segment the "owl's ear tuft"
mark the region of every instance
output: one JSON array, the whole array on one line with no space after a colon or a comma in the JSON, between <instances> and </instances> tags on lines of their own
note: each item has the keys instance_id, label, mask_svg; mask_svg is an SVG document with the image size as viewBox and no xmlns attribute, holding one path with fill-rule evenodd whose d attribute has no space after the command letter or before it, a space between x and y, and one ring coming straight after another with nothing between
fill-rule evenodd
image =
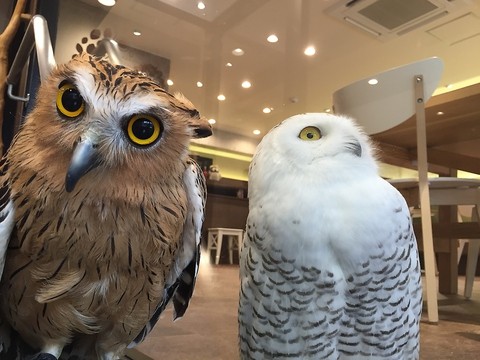
<instances>
[{"instance_id":1,"label":"owl's ear tuft","mask_svg":"<svg viewBox=\"0 0 480 360\"><path fill-rule=\"evenodd\" d=\"M345 148L356 156L359 157L363 156L362 155L362 147L360 143L357 139L351 139L353 140L349 141L345 144Z\"/></svg>"},{"instance_id":2,"label":"owl's ear tuft","mask_svg":"<svg viewBox=\"0 0 480 360\"><path fill-rule=\"evenodd\" d=\"M187 112L190 116L188 123L190 128L193 129L193 138L204 138L212 135L212 128L210 124L206 118L201 116L198 111L195 107L183 94L179 93L174 94L175 99L181 103L181 106L176 106L179 108Z\"/></svg>"}]
</instances>

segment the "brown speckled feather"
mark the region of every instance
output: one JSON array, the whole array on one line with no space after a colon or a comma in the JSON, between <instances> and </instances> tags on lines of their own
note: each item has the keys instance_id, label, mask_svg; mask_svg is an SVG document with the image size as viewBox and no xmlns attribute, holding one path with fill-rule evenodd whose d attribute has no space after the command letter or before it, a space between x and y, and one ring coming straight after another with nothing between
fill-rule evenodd
<instances>
[{"instance_id":1,"label":"brown speckled feather","mask_svg":"<svg viewBox=\"0 0 480 360\"><path fill-rule=\"evenodd\" d=\"M112 359L120 355L148 322L162 299L179 252L189 207L189 190L182 179L188 167L187 148L191 137L209 136L211 128L186 99L167 93L147 77L130 70L82 55L55 70L50 79L40 87L35 107L17 136L7 156L8 169L5 173L15 211L14 226L6 255L6 263L0 287L2 315L31 347L44 350L50 343L63 347L80 334L92 334L98 354ZM97 164L82 177L71 192L65 191L65 178L76 143L89 136L94 139ZM161 122L163 132L158 141L148 147L132 144L126 136L126 123L135 114L150 114ZM71 82L77 88L85 103L84 113L73 119L62 116L55 106L59 86L66 81Z\"/></svg>"}]
</instances>

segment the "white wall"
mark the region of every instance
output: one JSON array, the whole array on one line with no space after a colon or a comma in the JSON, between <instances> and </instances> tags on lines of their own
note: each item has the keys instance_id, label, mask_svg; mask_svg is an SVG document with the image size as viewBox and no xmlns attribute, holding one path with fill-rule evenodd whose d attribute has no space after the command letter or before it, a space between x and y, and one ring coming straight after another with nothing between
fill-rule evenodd
<instances>
[{"instance_id":1,"label":"white wall","mask_svg":"<svg viewBox=\"0 0 480 360\"><path fill-rule=\"evenodd\" d=\"M94 29L98 29L107 13L101 9L93 7L78 1L60 1L59 12L58 29L55 47L55 56L57 63L64 63L71 59L72 56L77 53L76 44L81 42L82 38L86 37L89 38L90 32ZM96 40L90 40L90 43L96 43ZM99 29L103 31L105 29Z\"/></svg>"}]
</instances>

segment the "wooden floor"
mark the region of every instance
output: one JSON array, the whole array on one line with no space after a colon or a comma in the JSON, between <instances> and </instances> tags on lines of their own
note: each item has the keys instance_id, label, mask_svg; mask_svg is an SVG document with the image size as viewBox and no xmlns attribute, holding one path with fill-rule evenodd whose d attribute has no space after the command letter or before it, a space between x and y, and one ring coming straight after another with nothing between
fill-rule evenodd
<instances>
[{"instance_id":1,"label":"wooden floor","mask_svg":"<svg viewBox=\"0 0 480 360\"><path fill-rule=\"evenodd\" d=\"M172 313L170 309L166 311L150 336L137 349L141 354L136 351L131 353L130 358L137 360L163 359L176 360L234 360L239 359L237 351L237 309L239 281L238 276L238 266L216 266L202 263L194 297L184 318L172 323ZM474 294L471 300L466 300L461 296L451 296L447 297L440 295L439 306L440 321L438 325L427 324L425 315L421 327L421 360L480 360L480 278L477 278L474 288ZM463 280L460 276L459 293L463 293Z\"/></svg>"}]
</instances>

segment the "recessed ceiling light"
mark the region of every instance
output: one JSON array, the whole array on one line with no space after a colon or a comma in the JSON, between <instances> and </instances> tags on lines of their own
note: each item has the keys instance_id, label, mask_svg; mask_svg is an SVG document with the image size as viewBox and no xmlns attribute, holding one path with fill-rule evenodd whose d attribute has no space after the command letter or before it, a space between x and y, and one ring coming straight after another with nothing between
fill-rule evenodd
<instances>
[{"instance_id":1,"label":"recessed ceiling light","mask_svg":"<svg viewBox=\"0 0 480 360\"><path fill-rule=\"evenodd\" d=\"M373 85L374 85L378 84L378 80L374 78L373 78L369 80L368 79L368 84Z\"/></svg>"},{"instance_id":2,"label":"recessed ceiling light","mask_svg":"<svg viewBox=\"0 0 480 360\"><path fill-rule=\"evenodd\" d=\"M267 107L266 106L263 110L262 109L263 113L267 114L271 112L273 110L271 108Z\"/></svg>"},{"instance_id":3,"label":"recessed ceiling light","mask_svg":"<svg viewBox=\"0 0 480 360\"><path fill-rule=\"evenodd\" d=\"M251 83L247 80L246 80L242 82L241 86L244 88L249 88L251 87Z\"/></svg>"},{"instance_id":4,"label":"recessed ceiling light","mask_svg":"<svg viewBox=\"0 0 480 360\"><path fill-rule=\"evenodd\" d=\"M198 87L199 88L203 87L203 83L199 81L196 83L197 88Z\"/></svg>"},{"instance_id":5,"label":"recessed ceiling light","mask_svg":"<svg viewBox=\"0 0 480 360\"><path fill-rule=\"evenodd\" d=\"M228 62L228 64L227 62L225 66L227 67L231 67L234 65L232 63Z\"/></svg>"},{"instance_id":6,"label":"recessed ceiling light","mask_svg":"<svg viewBox=\"0 0 480 360\"><path fill-rule=\"evenodd\" d=\"M304 54L308 56L312 56L315 55L316 51L315 47L313 46L309 46L304 50Z\"/></svg>"},{"instance_id":7,"label":"recessed ceiling light","mask_svg":"<svg viewBox=\"0 0 480 360\"><path fill-rule=\"evenodd\" d=\"M254 130L253 131L254 136L255 135L258 135L262 132L260 130L256 129Z\"/></svg>"},{"instance_id":8,"label":"recessed ceiling light","mask_svg":"<svg viewBox=\"0 0 480 360\"><path fill-rule=\"evenodd\" d=\"M227 98L222 94L221 94L217 96L217 98L219 101L223 101Z\"/></svg>"},{"instance_id":9,"label":"recessed ceiling light","mask_svg":"<svg viewBox=\"0 0 480 360\"><path fill-rule=\"evenodd\" d=\"M444 112L440 111L439 112L438 110L437 115L444 115Z\"/></svg>"},{"instance_id":10,"label":"recessed ceiling light","mask_svg":"<svg viewBox=\"0 0 480 360\"><path fill-rule=\"evenodd\" d=\"M205 5L202 1L199 1L197 5L197 8L201 10L205 9L206 6Z\"/></svg>"},{"instance_id":11,"label":"recessed ceiling light","mask_svg":"<svg viewBox=\"0 0 480 360\"><path fill-rule=\"evenodd\" d=\"M233 50L232 53L232 54L236 56L240 56L244 55L245 51L240 48L237 48Z\"/></svg>"},{"instance_id":12,"label":"recessed ceiling light","mask_svg":"<svg viewBox=\"0 0 480 360\"><path fill-rule=\"evenodd\" d=\"M105 6L114 6L116 3L116 1L114 0L98 0L99 3Z\"/></svg>"},{"instance_id":13,"label":"recessed ceiling light","mask_svg":"<svg viewBox=\"0 0 480 360\"><path fill-rule=\"evenodd\" d=\"M134 32L133 30L133 35L138 36L142 35L141 34L141 32L136 30Z\"/></svg>"},{"instance_id":14,"label":"recessed ceiling light","mask_svg":"<svg viewBox=\"0 0 480 360\"><path fill-rule=\"evenodd\" d=\"M171 86L175 83L170 79L168 79L167 81L167 85Z\"/></svg>"},{"instance_id":15,"label":"recessed ceiling light","mask_svg":"<svg viewBox=\"0 0 480 360\"><path fill-rule=\"evenodd\" d=\"M212 125L216 123L216 120L212 118L207 121Z\"/></svg>"},{"instance_id":16,"label":"recessed ceiling light","mask_svg":"<svg viewBox=\"0 0 480 360\"><path fill-rule=\"evenodd\" d=\"M272 34L267 37L267 41L271 43L275 43L278 42L279 39L278 38L275 34Z\"/></svg>"}]
</instances>

